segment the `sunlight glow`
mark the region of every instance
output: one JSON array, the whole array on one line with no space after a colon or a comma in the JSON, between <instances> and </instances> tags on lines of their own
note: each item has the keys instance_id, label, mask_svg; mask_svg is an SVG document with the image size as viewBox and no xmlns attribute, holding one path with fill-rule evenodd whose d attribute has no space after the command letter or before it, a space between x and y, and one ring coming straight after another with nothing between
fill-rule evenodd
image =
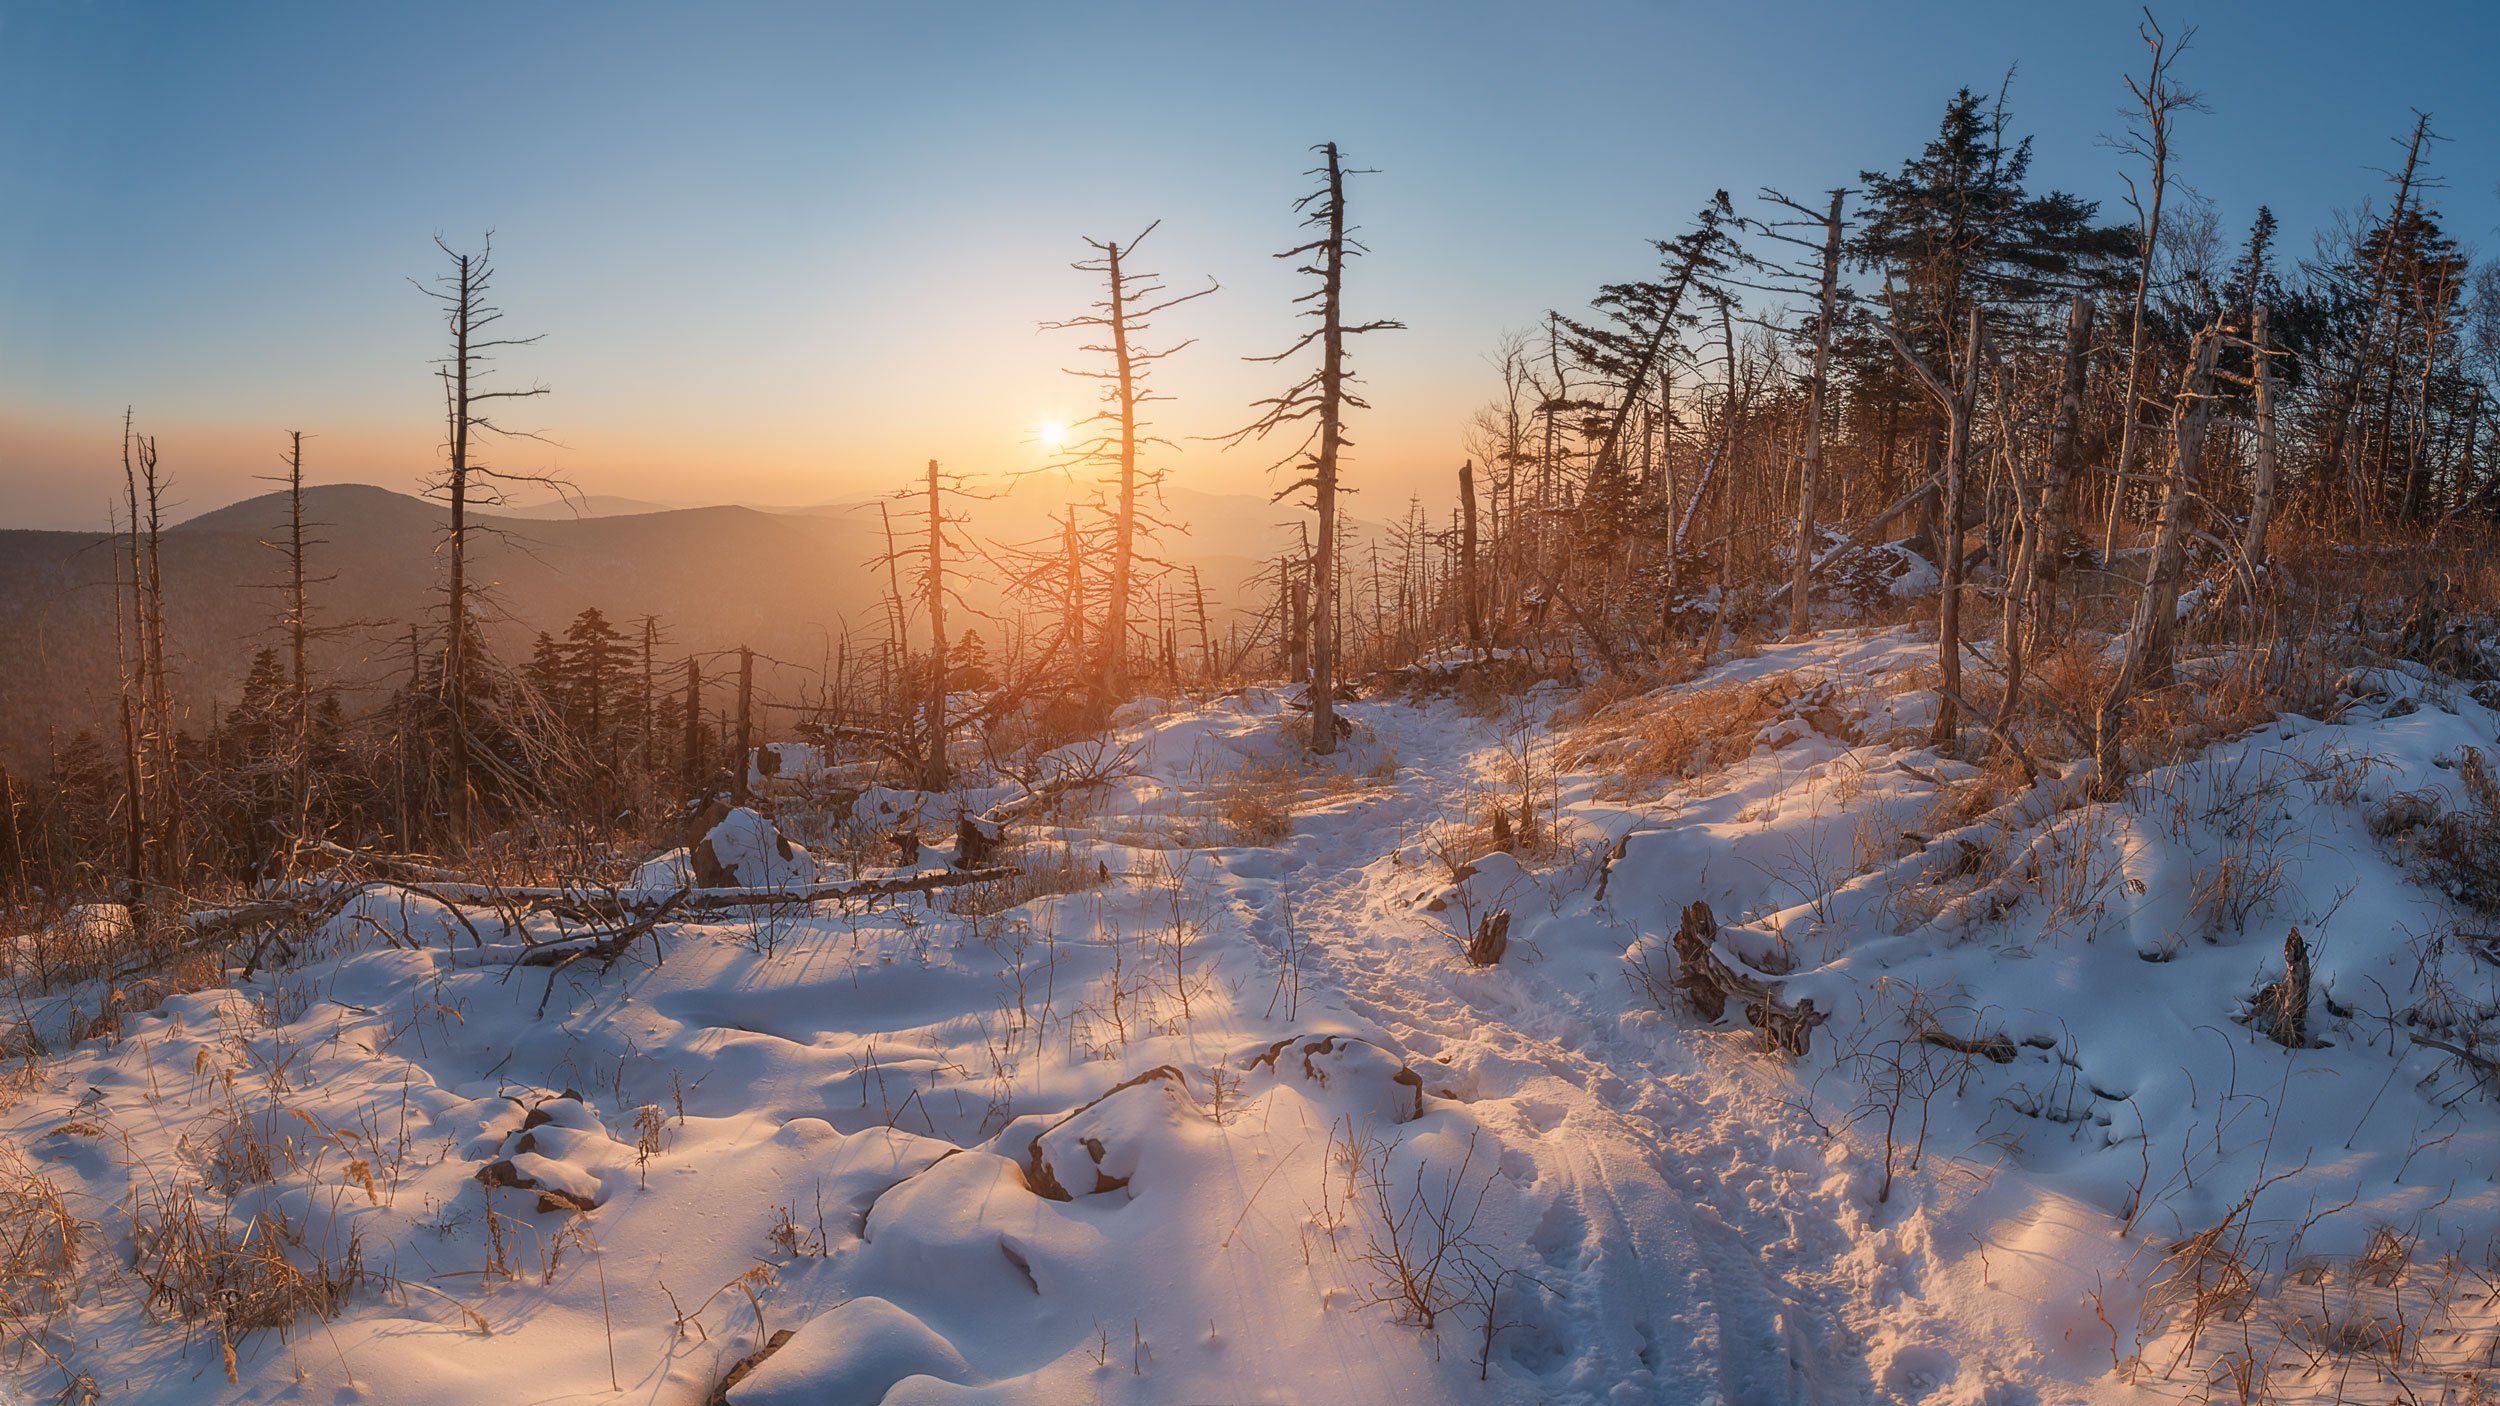
<instances>
[{"instance_id":1,"label":"sunlight glow","mask_svg":"<svg viewBox=\"0 0 2500 1406\"><path fill-rule=\"evenodd\" d=\"M1037 428L1037 439L1045 450L1056 451L1064 448L1068 442L1069 432L1065 423L1055 420L1042 422Z\"/></svg>"}]
</instances>

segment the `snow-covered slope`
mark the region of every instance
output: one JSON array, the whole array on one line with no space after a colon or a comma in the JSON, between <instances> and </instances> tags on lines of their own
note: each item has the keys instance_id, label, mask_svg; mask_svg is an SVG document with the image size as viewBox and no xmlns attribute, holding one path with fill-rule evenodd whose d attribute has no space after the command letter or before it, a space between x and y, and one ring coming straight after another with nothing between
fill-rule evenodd
<instances>
[{"instance_id":1,"label":"snow-covered slope","mask_svg":"<svg viewBox=\"0 0 2500 1406\"><path fill-rule=\"evenodd\" d=\"M2438 681L2382 674L2334 722L2282 721L2149 775L2116 804L2071 806L2072 784L1989 793L1976 769L1924 750L1926 643L1879 630L1779 646L1584 724L1557 721L1572 696L1354 704L1357 739L1334 767L1298 763L1275 694L1124 713L1138 772L1079 810L1027 828L1023 890L666 924L611 968L508 969L436 903L392 888L368 892L284 969L182 997L39 1065L0 1123L0 1172L44 1177L86 1228L58 1299L0 1281L31 1333L20 1380L47 1397L82 1371L114 1402L704 1400L733 1375L728 1402L2016 1402L2174 1396L2227 1368L2219 1326L2182 1319L2177 1241L2220 1224L2250 1282L2229 1348L2270 1334L2275 1391L2353 1380L2366 1333L2323 1357L2273 1304L2296 1257L2370 1252L2382 1226L2419 1241L2376 1290L2318 1269L2300 1290L2364 1326L2454 1250L2474 1264L2499 1226L2491 1111L2473 1065L2414 1036L2474 1049L2474 1013L2500 1007L2471 911L2440 892L2388 801L2419 790L2462 806L2460 749L2493 745L2493 712ZM1662 991L1665 938L1696 899L1726 925L1718 947L1829 1015L1802 1060L1768 1054L1737 1011L1714 1026ZM2315 972L2307 1048L2288 1049L2243 1020L2297 925ZM1734 731L1689 769L1643 757L1683 705ZM2471 1326L2457 1271L2444 1309L2417 1292L2408 1332ZM1511 916L1500 963L1471 966L1464 942L1497 909ZM1522 853L1489 853L1496 807Z\"/></svg>"}]
</instances>

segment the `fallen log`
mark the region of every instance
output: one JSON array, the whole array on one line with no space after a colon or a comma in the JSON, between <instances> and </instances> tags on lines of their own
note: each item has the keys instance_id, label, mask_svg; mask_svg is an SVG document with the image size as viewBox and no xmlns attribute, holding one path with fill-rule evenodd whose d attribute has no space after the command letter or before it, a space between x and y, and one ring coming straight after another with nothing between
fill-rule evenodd
<instances>
[{"instance_id":1,"label":"fallen log","mask_svg":"<svg viewBox=\"0 0 2500 1406\"><path fill-rule=\"evenodd\" d=\"M603 968L610 966L640 938L649 934L684 902L692 891L681 887L658 906L613 931L590 939L548 944L525 951L517 960L515 966L545 966L551 968L536 1014L543 1017L557 978L576 961L597 960Z\"/></svg>"},{"instance_id":2,"label":"fallen log","mask_svg":"<svg viewBox=\"0 0 2500 1406\"><path fill-rule=\"evenodd\" d=\"M464 876L448 868L414 857L382 854L351 849L327 840L311 840L303 847L388 878L417 881L461 881Z\"/></svg>"},{"instance_id":3,"label":"fallen log","mask_svg":"<svg viewBox=\"0 0 2500 1406\"><path fill-rule=\"evenodd\" d=\"M713 912L749 908L892 896L994 881L1020 874L1018 867L1001 865L977 869L940 871L838 881L785 888L747 887L658 891L601 890L552 886L503 886L468 883L401 884L407 891L448 904L511 904L538 911L561 911L611 918L644 912L683 893L687 896L674 907L687 912Z\"/></svg>"},{"instance_id":4,"label":"fallen log","mask_svg":"<svg viewBox=\"0 0 2500 1406\"><path fill-rule=\"evenodd\" d=\"M1941 474L1925 480L1811 562L1807 573L1810 578L1870 545L1889 524L1941 486ZM1775 608L1784 602L1794 584L1792 580L1783 583L1768 593L1763 608Z\"/></svg>"},{"instance_id":5,"label":"fallen log","mask_svg":"<svg viewBox=\"0 0 2500 1406\"><path fill-rule=\"evenodd\" d=\"M1684 911L1681 924L1671 943L1679 966L1672 983L1702 1016L1713 1021L1724 1018L1729 998L1738 998L1747 1021L1762 1033L1767 1046L1800 1058L1807 1053L1812 1028L1828 1020L1828 1012L1818 1011L1810 998L1791 1004L1779 993L1779 984L1769 977L1726 959L1717 951L1718 924L1708 903L1697 900Z\"/></svg>"},{"instance_id":6,"label":"fallen log","mask_svg":"<svg viewBox=\"0 0 2500 1406\"><path fill-rule=\"evenodd\" d=\"M1997 1064L2010 1064L2018 1057L2019 1051L2014 1042L2000 1033L1981 1038L1962 1037L1937 1028L1920 1030L1917 1038L1922 1043L1977 1057L1983 1057Z\"/></svg>"}]
</instances>

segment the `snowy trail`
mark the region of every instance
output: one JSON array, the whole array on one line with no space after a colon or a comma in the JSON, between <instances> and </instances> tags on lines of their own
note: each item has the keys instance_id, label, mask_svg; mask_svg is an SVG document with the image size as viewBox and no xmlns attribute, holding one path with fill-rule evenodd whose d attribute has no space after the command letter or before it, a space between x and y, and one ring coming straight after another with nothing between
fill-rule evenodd
<instances>
[{"instance_id":1,"label":"snowy trail","mask_svg":"<svg viewBox=\"0 0 2500 1406\"><path fill-rule=\"evenodd\" d=\"M1466 785L1495 765L1499 744L1433 713L1395 705L1356 709L1401 762L1394 784L1330 801L1301 816L1284 878L1268 881L1262 934L1276 932L1286 906L1306 942L1305 998L1335 999L1420 1057L1460 1066L1474 1084L1473 1110L1533 1158L1534 1192L1552 1197L1532 1246L1543 1281L1567 1289L1574 1354L1557 1385L1592 1398L1785 1403L1866 1396L1863 1357L1835 1302L1839 1291L1800 1263L1775 1259L1772 1248L1791 1241L1801 1208L1766 1207L1747 1200L1727 1179L1765 1150L1736 1145L1745 1130L1726 1121L1734 1088L1678 1040L1608 1036L1614 1017L1547 978L1532 960L1489 973L1463 966L1449 932L1401 899L1416 883L1414 848L1428 826L1467 815Z\"/></svg>"}]
</instances>

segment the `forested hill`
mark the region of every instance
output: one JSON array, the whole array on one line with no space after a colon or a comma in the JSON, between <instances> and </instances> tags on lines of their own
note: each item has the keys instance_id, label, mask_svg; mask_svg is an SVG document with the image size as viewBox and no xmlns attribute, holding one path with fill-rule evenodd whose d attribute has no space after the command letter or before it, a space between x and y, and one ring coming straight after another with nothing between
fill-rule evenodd
<instances>
[{"instance_id":1,"label":"forested hill","mask_svg":"<svg viewBox=\"0 0 2500 1406\"><path fill-rule=\"evenodd\" d=\"M472 576L494 585L489 640L519 662L537 631L555 631L588 606L619 622L657 616L668 656L748 645L768 656L813 669L847 622L872 633L883 628L882 536L873 498L786 512L722 506L586 517L486 517L472 544ZM115 681L112 580L128 543L93 532L0 531L0 763L39 772L55 747L82 730L109 731ZM306 489L307 520L320 524L311 553L317 623L339 628L316 646L315 672L342 683L350 709L406 676L411 615L434 603L444 511L439 504L371 485L341 484ZM163 533L168 652L187 729L198 730L234 696L258 646L274 643L285 560L268 545L284 533L286 497L272 493L209 512ZM1211 598L1233 600L1265 552L1287 540L1278 512L1254 497L1175 493L1171 514L1194 528L1171 539L1167 556L1199 567ZM1036 527L1014 494L985 511L997 535L1014 539ZM776 684L797 696L794 671Z\"/></svg>"}]
</instances>

